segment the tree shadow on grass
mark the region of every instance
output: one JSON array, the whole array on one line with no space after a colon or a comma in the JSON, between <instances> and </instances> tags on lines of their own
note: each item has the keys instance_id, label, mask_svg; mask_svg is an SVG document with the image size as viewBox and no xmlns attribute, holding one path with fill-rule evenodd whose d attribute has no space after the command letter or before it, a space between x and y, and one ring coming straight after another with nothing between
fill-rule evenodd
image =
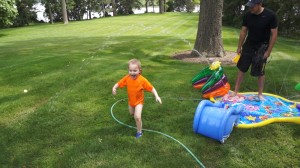
<instances>
[{"instance_id":1,"label":"tree shadow on grass","mask_svg":"<svg viewBox=\"0 0 300 168\"><path fill-rule=\"evenodd\" d=\"M5 34L1 34L0 32L0 38L8 35Z\"/></svg>"}]
</instances>

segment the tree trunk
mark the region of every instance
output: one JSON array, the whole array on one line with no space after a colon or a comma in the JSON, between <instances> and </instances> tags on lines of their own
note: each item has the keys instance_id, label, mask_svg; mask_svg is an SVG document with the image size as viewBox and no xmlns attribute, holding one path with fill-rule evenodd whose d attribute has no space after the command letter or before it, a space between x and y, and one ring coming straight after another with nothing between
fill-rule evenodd
<instances>
[{"instance_id":1,"label":"tree trunk","mask_svg":"<svg viewBox=\"0 0 300 168\"><path fill-rule=\"evenodd\" d=\"M150 0L146 0L145 3L145 9L146 9L145 13L148 13L148 1Z\"/></svg>"},{"instance_id":2,"label":"tree trunk","mask_svg":"<svg viewBox=\"0 0 300 168\"><path fill-rule=\"evenodd\" d=\"M162 14L164 13L164 0L159 0L159 13Z\"/></svg>"},{"instance_id":3,"label":"tree trunk","mask_svg":"<svg viewBox=\"0 0 300 168\"><path fill-rule=\"evenodd\" d=\"M225 52L223 47L222 36L222 16L223 4L223 0L201 0L198 26L198 30L196 39L193 51L192 50L192 55L196 57L196 56L211 57L221 57L225 56Z\"/></svg>"},{"instance_id":4,"label":"tree trunk","mask_svg":"<svg viewBox=\"0 0 300 168\"><path fill-rule=\"evenodd\" d=\"M62 9L63 21L64 24L68 24L68 20L66 6L66 1L65 0L61 0L62 5Z\"/></svg>"},{"instance_id":5,"label":"tree trunk","mask_svg":"<svg viewBox=\"0 0 300 168\"><path fill-rule=\"evenodd\" d=\"M117 14L116 9L116 5L115 0L110 1L112 2L113 16L116 16Z\"/></svg>"},{"instance_id":6,"label":"tree trunk","mask_svg":"<svg viewBox=\"0 0 300 168\"><path fill-rule=\"evenodd\" d=\"M154 0L152 0L153 9L153 13L155 13L155 7L154 2L155 4Z\"/></svg>"},{"instance_id":7,"label":"tree trunk","mask_svg":"<svg viewBox=\"0 0 300 168\"><path fill-rule=\"evenodd\" d=\"M87 17L90 21L92 18L92 14L91 10L92 6L91 4L91 0L88 0L88 8L87 12L88 10L87 14L88 16Z\"/></svg>"},{"instance_id":8,"label":"tree trunk","mask_svg":"<svg viewBox=\"0 0 300 168\"><path fill-rule=\"evenodd\" d=\"M53 24L53 22L54 24L53 19L52 7L51 3L48 3L49 10L49 14L50 24Z\"/></svg>"}]
</instances>

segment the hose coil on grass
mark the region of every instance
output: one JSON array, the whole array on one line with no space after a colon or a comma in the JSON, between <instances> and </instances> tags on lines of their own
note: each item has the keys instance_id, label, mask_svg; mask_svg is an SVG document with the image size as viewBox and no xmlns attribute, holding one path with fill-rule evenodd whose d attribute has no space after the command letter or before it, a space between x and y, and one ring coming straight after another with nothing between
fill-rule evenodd
<instances>
[{"instance_id":1,"label":"hose coil on grass","mask_svg":"<svg viewBox=\"0 0 300 168\"><path fill-rule=\"evenodd\" d=\"M173 140L182 146L193 158L200 166L200 167L205 168L205 167L202 163L188 148L182 143L178 140L171 136L161 132L153 130L147 129L141 129L144 131L151 132L155 133L160 134ZM124 101L128 98L124 98L122 99L121 99L115 102L111 107L111 115L114 120L120 124L133 129L136 129L136 127L126 124L122 122L115 117L113 113L113 109L115 105L122 101ZM182 100L188 100L186 99L179 99ZM197 99L192 99L195 100ZM147 98L149 98L148 96ZM198 98L197 100L199 100Z\"/></svg>"}]
</instances>

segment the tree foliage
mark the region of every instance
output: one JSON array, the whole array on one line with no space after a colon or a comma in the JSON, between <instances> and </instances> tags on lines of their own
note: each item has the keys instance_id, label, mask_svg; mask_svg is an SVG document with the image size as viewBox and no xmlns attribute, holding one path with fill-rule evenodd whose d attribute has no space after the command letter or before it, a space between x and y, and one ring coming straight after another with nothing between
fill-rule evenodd
<instances>
[{"instance_id":1,"label":"tree foliage","mask_svg":"<svg viewBox=\"0 0 300 168\"><path fill-rule=\"evenodd\" d=\"M298 0L269 0L264 3L266 7L271 9L276 12L278 19L279 26L278 28L280 33L285 36L292 37L300 37L300 1Z\"/></svg>"},{"instance_id":2,"label":"tree foliage","mask_svg":"<svg viewBox=\"0 0 300 168\"><path fill-rule=\"evenodd\" d=\"M279 30L279 34L284 36L291 37L300 37L300 1L298 0L269 0L267 1L263 1L263 6L272 10L276 13L278 20ZM241 27L242 18L245 13L248 9L246 8L245 10L241 10L243 5L247 2L246 0L242 1L238 0L224 0L224 11L223 24L235 27Z\"/></svg>"},{"instance_id":3,"label":"tree foliage","mask_svg":"<svg viewBox=\"0 0 300 168\"><path fill-rule=\"evenodd\" d=\"M103 16L109 16L109 12L114 12L114 15L125 15L132 14L135 8L140 9L144 3L147 12L148 5L152 5L152 6L160 4L160 12L171 12L175 11L180 12L184 11L191 12L195 9L195 4L199 4L199 0L66 0L68 20L83 20L84 15L86 14L88 19L92 19L91 12L97 12ZM50 23L63 21L63 17L61 0L0 0L0 27L19 26L23 26L36 21L37 17L36 13L33 9L33 4L40 3L44 5L46 9L45 14L50 19ZM280 35L291 37L300 37L300 0L266 0L262 2L264 6L276 12L278 19ZM242 10L242 6L249 0L224 0L223 19L223 25L225 25L240 28L243 16L248 9Z\"/></svg>"},{"instance_id":4,"label":"tree foliage","mask_svg":"<svg viewBox=\"0 0 300 168\"><path fill-rule=\"evenodd\" d=\"M123 15L134 14L133 9L135 8L140 9L142 7L142 3L138 0L116 0L116 5L117 3L116 8L118 16L119 15Z\"/></svg>"},{"instance_id":5,"label":"tree foliage","mask_svg":"<svg viewBox=\"0 0 300 168\"><path fill-rule=\"evenodd\" d=\"M18 13L16 8L14 7L15 5L15 1L13 0L1 0L0 3L0 27L5 27L13 24L13 21L16 17Z\"/></svg>"},{"instance_id":6,"label":"tree foliage","mask_svg":"<svg viewBox=\"0 0 300 168\"><path fill-rule=\"evenodd\" d=\"M179 12L186 11L191 13L195 8L195 4L199 4L200 3L199 0L169 0L167 3L168 6L167 11L167 12L171 12L175 11Z\"/></svg>"},{"instance_id":7,"label":"tree foliage","mask_svg":"<svg viewBox=\"0 0 300 168\"><path fill-rule=\"evenodd\" d=\"M37 0L16 0L16 5L18 13L18 14L15 20L14 21L14 26L20 26L29 25L30 22L36 21L37 15L35 11L33 11L33 7L37 2Z\"/></svg>"}]
</instances>

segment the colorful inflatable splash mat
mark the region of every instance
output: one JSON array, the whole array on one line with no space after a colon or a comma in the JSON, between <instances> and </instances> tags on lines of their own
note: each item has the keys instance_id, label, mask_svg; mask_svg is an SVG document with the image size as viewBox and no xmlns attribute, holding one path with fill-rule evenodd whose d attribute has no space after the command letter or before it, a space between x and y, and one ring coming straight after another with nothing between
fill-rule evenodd
<instances>
[{"instance_id":1,"label":"colorful inflatable splash mat","mask_svg":"<svg viewBox=\"0 0 300 168\"><path fill-rule=\"evenodd\" d=\"M232 107L236 107L243 104L244 110L240 114L240 119L236 126L238 128L250 128L264 126L271 123L278 122L290 122L300 124L300 111L299 106L300 102L294 102L284 98L277 95L270 94L266 93L263 94L265 100L260 101L257 97L257 93L253 92L248 92L244 93L239 93L241 96L231 97L227 95L215 99L216 101L220 101L225 103L226 108Z\"/></svg>"}]
</instances>

